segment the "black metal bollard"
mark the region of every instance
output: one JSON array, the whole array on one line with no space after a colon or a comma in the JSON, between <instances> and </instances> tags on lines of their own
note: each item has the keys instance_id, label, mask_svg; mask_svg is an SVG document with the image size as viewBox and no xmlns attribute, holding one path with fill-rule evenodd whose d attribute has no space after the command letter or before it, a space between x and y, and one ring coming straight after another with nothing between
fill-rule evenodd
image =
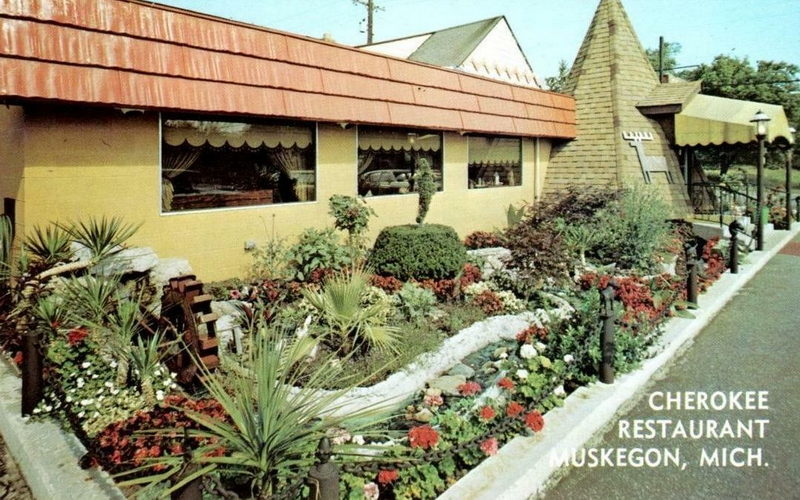
<instances>
[{"instance_id":1,"label":"black metal bollard","mask_svg":"<svg viewBox=\"0 0 800 500\"><path fill-rule=\"evenodd\" d=\"M688 274L687 285L687 301L697 306L698 290L698 272L699 260L697 256L697 245L694 241L687 244L685 248L686 254L686 262Z\"/></svg>"},{"instance_id":2,"label":"black metal bollard","mask_svg":"<svg viewBox=\"0 0 800 500\"><path fill-rule=\"evenodd\" d=\"M729 226L730 236L730 271L733 275L738 273L738 234L742 231L743 227L737 220L733 220Z\"/></svg>"},{"instance_id":3,"label":"black metal bollard","mask_svg":"<svg viewBox=\"0 0 800 500\"><path fill-rule=\"evenodd\" d=\"M795 198L796 206L796 215L795 220L796 220L800 221L800 196L799 196Z\"/></svg>"},{"instance_id":4,"label":"black metal bollard","mask_svg":"<svg viewBox=\"0 0 800 500\"><path fill-rule=\"evenodd\" d=\"M309 492L309 500L339 500L339 473L337 465L330 460L332 455L330 439L324 436L319 443L316 455L317 459L317 464L312 467L308 474Z\"/></svg>"},{"instance_id":5,"label":"black metal bollard","mask_svg":"<svg viewBox=\"0 0 800 500\"><path fill-rule=\"evenodd\" d=\"M601 291L601 312L600 316L603 322L603 326L601 331L600 344L601 350L600 381L603 383L610 384L614 382L615 328L615 318L614 306L615 286L611 281L606 288Z\"/></svg>"},{"instance_id":6,"label":"black metal bollard","mask_svg":"<svg viewBox=\"0 0 800 500\"><path fill-rule=\"evenodd\" d=\"M24 335L22 373L22 390L21 413L24 416L31 415L33 411L43 398L43 358L41 346L41 335L37 332L28 331Z\"/></svg>"}]
</instances>

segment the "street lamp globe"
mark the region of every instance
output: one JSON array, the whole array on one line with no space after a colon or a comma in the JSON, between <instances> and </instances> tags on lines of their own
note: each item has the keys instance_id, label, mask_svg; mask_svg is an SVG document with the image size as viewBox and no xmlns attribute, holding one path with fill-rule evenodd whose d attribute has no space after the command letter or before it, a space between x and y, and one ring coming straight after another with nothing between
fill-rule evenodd
<instances>
[{"instance_id":1,"label":"street lamp globe","mask_svg":"<svg viewBox=\"0 0 800 500\"><path fill-rule=\"evenodd\" d=\"M769 116L761 110L759 110L750 121L750 122L755 124L756 128L756 134L757 138L761 139L765 138L767 134L767 130L768 122L771 120Z\"/></svg>"}]
</instances>

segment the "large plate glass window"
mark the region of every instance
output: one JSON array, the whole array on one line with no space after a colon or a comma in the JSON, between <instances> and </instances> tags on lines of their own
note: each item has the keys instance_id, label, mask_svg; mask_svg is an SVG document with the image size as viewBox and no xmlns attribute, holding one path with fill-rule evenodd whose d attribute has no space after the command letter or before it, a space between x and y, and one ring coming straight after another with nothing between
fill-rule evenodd
<instances>
[{"instance_id":1,"label":"large plate glass window","mask_svg":"<svg viewBox=\"0 0 800 500\"><path fill-rule=\"evenodd\" d=\"M521 184L522 178L522 166L521 139L515 138L492 136L469 136L468 183L470 189L509 186L517 186Z\"/></svg>"},{"instance_id":2,"label":"large plate glass window","mask_svg":"<svg viewBox=\"0 0 800 500\"><path fill-rule=\"evenodd\" d=\"M212 120L197 117L165 116L162 121L162 208L164 212L309 201L315 200L316 186L314 128L311 124L283 122L266 122L235 120Z\"/></svg>"},{"instance_id":3,"label":"large plate glass window","mask_svg":"<svg viewBox=\"0 0 800 500\"><path fill-rule=\"evenodd\" d=\"M432 168L438 191L442 191L442 138L439 132L424 130L396 129L361 126L358 131L358 195L363 196L374 196L400 194L415 192L415 175L421 161L427 161Z\"/></svg>"}]
</instances>

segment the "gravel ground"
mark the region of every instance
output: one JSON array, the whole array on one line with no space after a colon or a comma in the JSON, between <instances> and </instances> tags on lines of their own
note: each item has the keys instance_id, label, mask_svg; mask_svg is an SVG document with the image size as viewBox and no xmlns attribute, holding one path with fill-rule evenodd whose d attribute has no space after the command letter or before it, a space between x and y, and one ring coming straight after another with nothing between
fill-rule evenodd
<instances>
[{"instance_id":1,"label":"gravel ground","mask_svg":"<svg viewBox=\"0 0 800 500\"><path fill-rule=\"evenodd\" d=\"M1 437L0 438L0 499L17 500L32 500L33 498L16 464L10 456Z\"/></svg>"}]
</instances>

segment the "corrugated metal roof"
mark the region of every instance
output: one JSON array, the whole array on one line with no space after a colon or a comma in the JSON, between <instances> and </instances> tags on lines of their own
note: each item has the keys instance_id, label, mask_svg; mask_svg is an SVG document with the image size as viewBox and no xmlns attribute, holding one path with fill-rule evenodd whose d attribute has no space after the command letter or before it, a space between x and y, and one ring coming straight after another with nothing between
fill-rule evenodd
<instances>
[{"instance_id":1,"label":"corrugated metal roof","mask_svg":"<svg viewBox=\"0 0 800 500\"><path fill-rule=\"evenodd\" d=\"M405 126L425 126L439 129L564 138L575 137L575 103L571 97L517 86L317 40L136 0L0 0L0 98L39 99L140 108L289 117L298 119Z\"/></svg>"}]
</instances>

